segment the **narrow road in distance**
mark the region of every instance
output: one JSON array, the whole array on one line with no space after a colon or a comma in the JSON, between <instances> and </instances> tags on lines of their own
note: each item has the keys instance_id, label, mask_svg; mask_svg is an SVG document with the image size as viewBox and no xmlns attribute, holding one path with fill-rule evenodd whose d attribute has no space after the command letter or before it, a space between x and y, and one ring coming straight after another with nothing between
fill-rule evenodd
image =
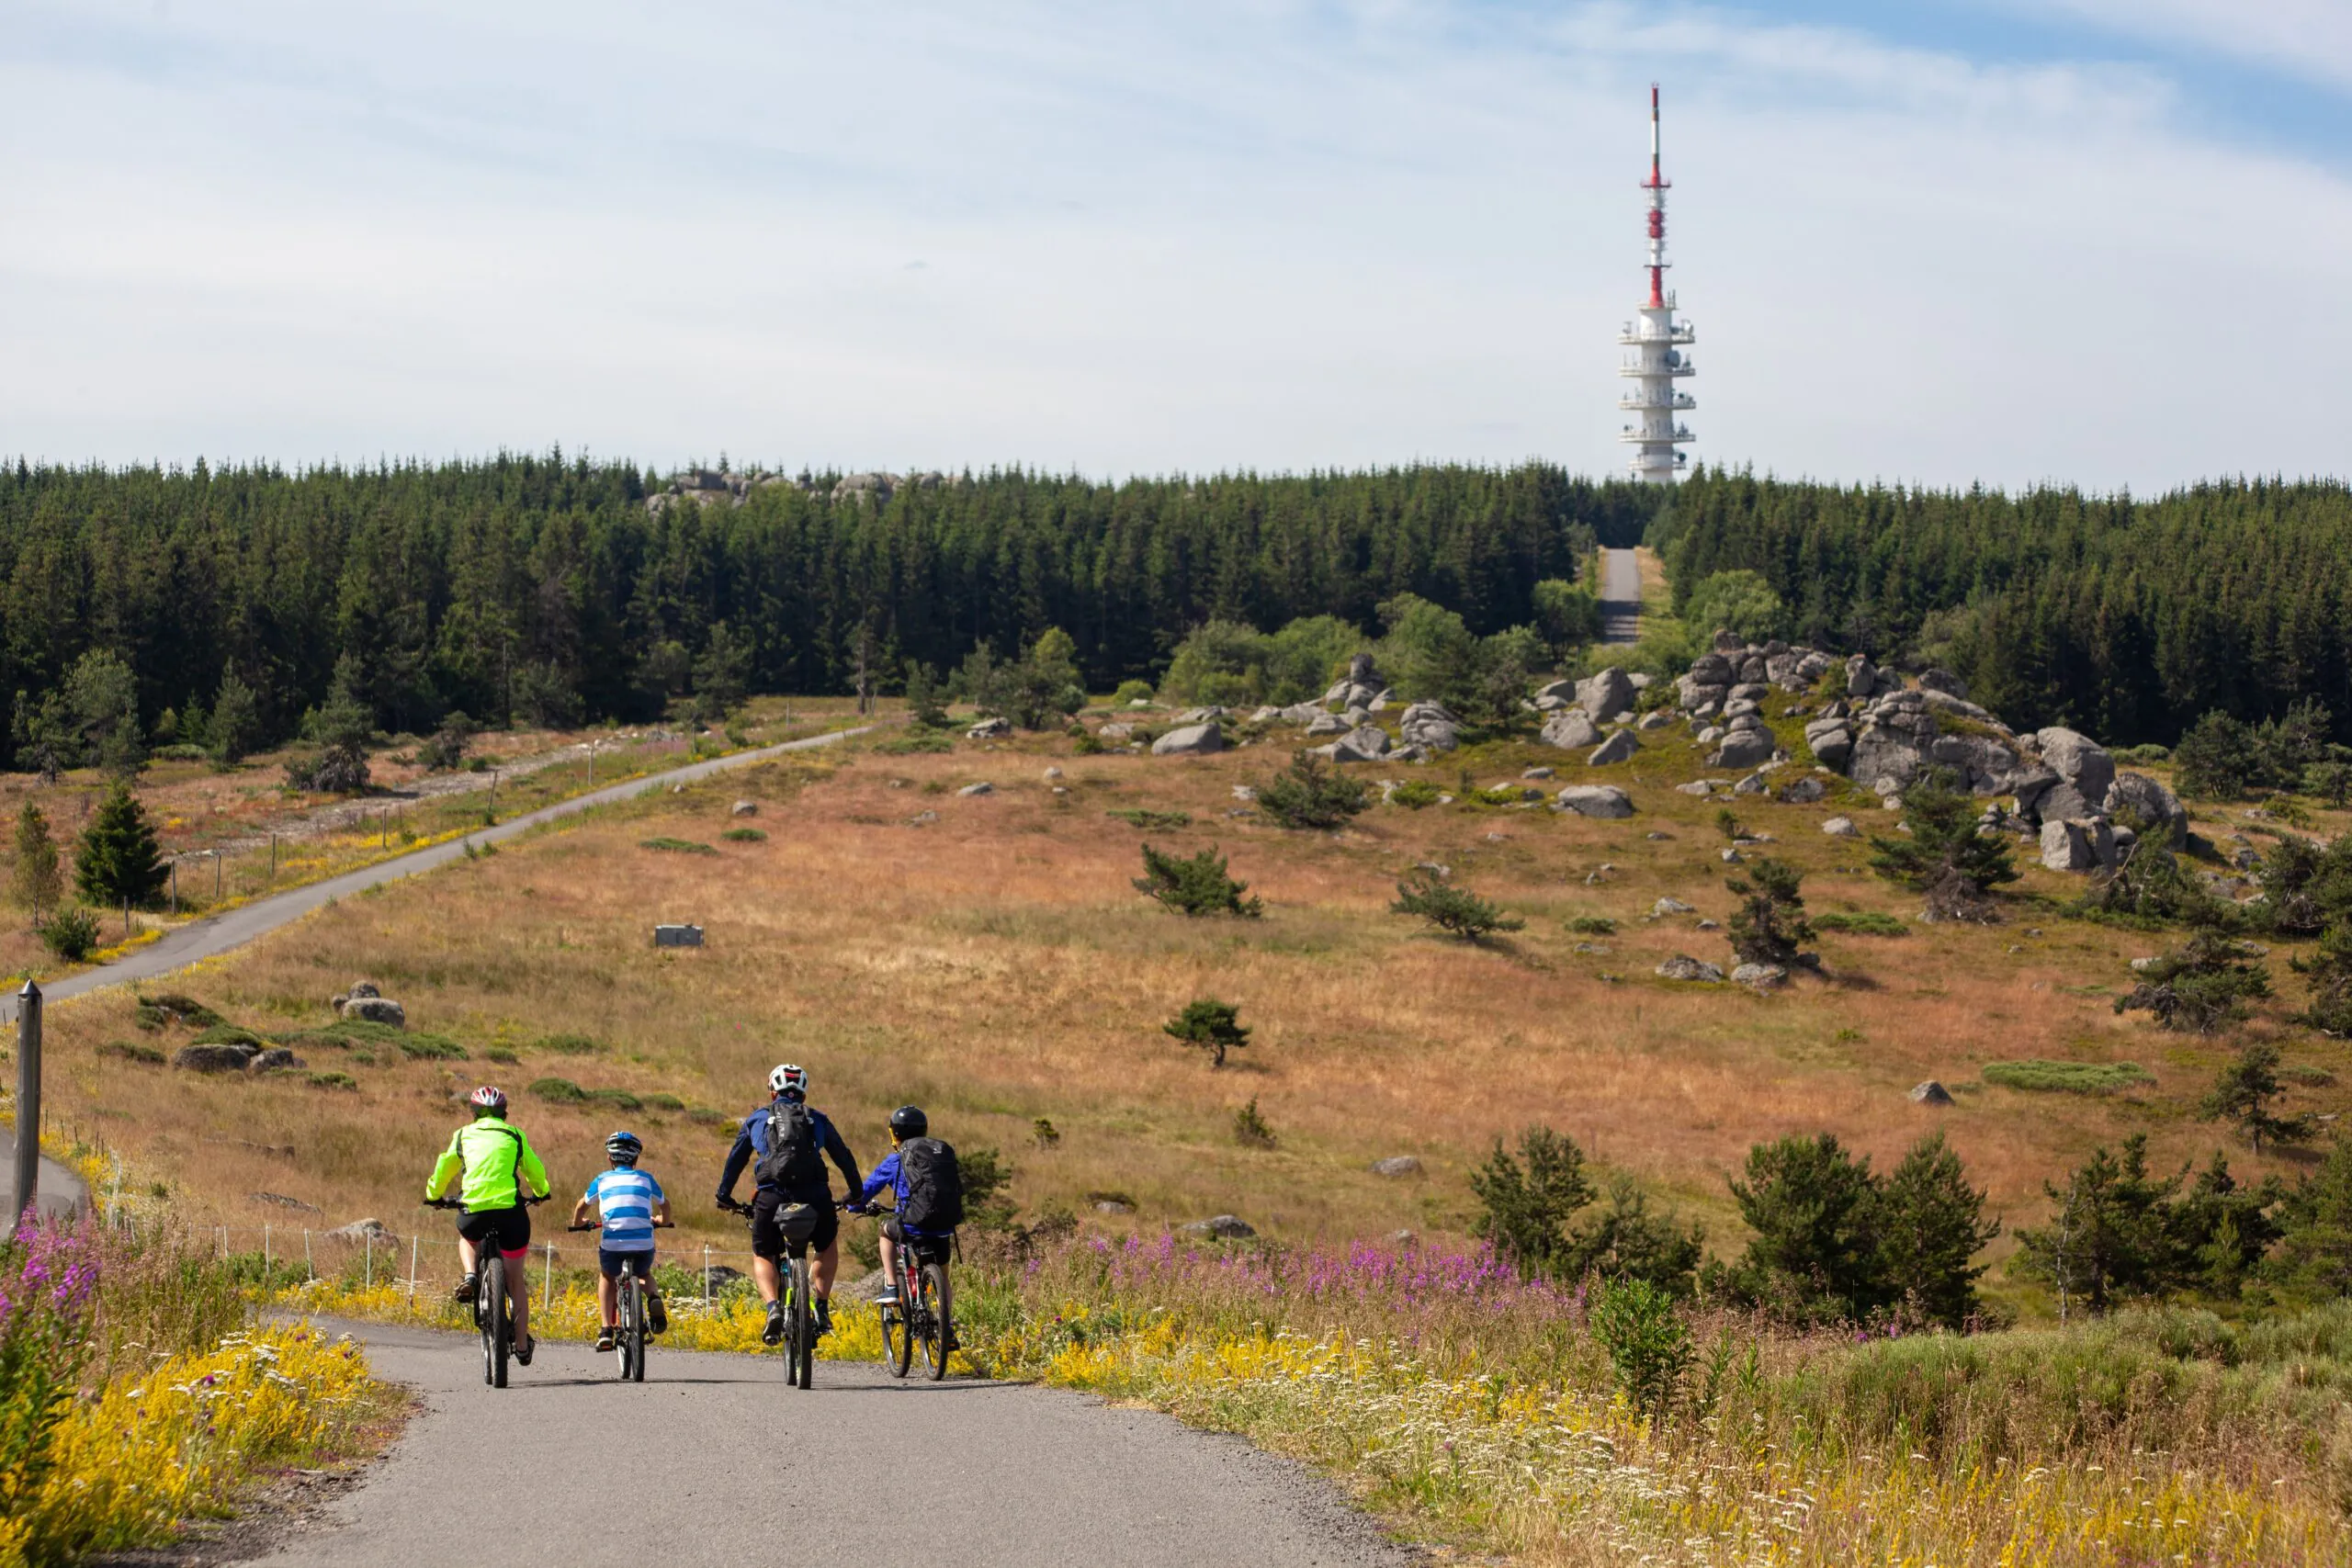
<instances>
[{"instance_id":1,"label":"narrow road in distance","mask_svg":"<svg viewBox=\"0 0 2352 1568\"><path fill-rule=\"evenodd\" d=\"M785 1383L782 1358L651 1351L644 1384L619 1383L613 1359L580 1343L542 1342L531 1369L514 1368L507 1391L486 1388L475 1337L378 1325L327 1323L364 1339L375 1373L416 1390L422 1407L396 1445L359 1486L261 1560L276 1568L355 1568L464 1562L482 1554L488 1529L501 1556L586 1568L659 1562L668 1568L734 1568L749 1561L865 1561L1002 1568L1399 1568L1428 1560L1389 1541L1327 1483L1238 1438L1198 1434L1169 1417L1064 1392L974 1380L897 1382L874 1363L820 1361L808 1393Z\"/></svg>"},{"instance_id":2,"label":"narrow road in distance","mask_svg":"<svg viewBox=\"0 0 2352 1568\"><path fill-rule=\"evenodd\" d=\"M1605 548L1600 551L1601 564L1600 604L1603 643L1630 644L1638 640L1642 594L1638 554L1634 548Z\"/></svg>"}]
</instances>

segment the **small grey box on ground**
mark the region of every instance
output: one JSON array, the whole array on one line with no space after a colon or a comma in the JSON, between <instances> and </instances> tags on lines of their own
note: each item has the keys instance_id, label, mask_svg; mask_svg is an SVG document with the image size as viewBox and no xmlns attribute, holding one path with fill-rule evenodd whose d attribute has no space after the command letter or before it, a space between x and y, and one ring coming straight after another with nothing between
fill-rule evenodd
<instances>
[{"instance_id":1,"label":"small grey box on ground","mask_svg":"<svg viewBox=\"0 0 2352 1568\"><path fill-rule=\"evenodd\" d=\"M685 924L662 924L654 927L654 941L657 947L700 947L704 945L704 929L698 925Z\"/></svg>"}]
</instances>

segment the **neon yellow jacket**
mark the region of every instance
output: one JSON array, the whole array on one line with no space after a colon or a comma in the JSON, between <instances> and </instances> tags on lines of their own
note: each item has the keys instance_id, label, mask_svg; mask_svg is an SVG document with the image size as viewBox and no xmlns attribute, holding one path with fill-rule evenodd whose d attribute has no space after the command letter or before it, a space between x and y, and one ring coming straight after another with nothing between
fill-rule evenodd
<instances>
[{"instance_id":1,"label":"neon yellow jacket","mask_svg":"<svg viewBox=\"0 0 2352 1568\"><path fill-rule=\"evenodd\" d=\"M485 1115L458 1130L437 1162L424 1190L427 1201L438 1200L447 1190L461 1164L465 1171L460 1198L468 1213L513 1207L518 1201L516 1176L518 1167L534 1197L546 1197L550 1188L544 1166L521 1130L500 1118Z\"/></svg>"}]
</instances>

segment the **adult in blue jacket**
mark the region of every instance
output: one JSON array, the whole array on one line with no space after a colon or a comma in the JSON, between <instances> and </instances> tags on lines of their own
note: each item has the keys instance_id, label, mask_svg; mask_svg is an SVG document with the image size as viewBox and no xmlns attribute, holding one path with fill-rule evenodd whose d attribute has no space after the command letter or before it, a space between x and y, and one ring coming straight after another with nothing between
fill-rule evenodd
<instances>
[{"instance_id":1,"label":"adult in blue jacket","mask_svg":"<svg viewBox=\"0 0 2352 1568\"><path fill-rule=\"evenodd\" d=\"M795 1203L807 1204L816 1213L816 1225L808 1244L813 1254L810 1271L812 1306L819 1335L831 1332L830 1294L839 1268L838 1216L829 1180L820 1168L813 1182L791 1189L764 1185L756 1187L752 1207L753 1279L768 1311L763 1340L773 1346L783 1337L784 1321L781 1302L781 1263L787 1245L775 1218L777 1208ZM777 1104L806 1106L809 1075L797 1065L781 1064L770 1074L771 1103L743 1118L722 1170L716 1201L723 1208L732 1204L735 1185L747 1166L754 1167L769 1154L769 1120ZM853 1155L830 1119L808 1107L820 1151L841 1169L852 1195L860 1190L861 1179Z\"/></svg>"}]
</instances>

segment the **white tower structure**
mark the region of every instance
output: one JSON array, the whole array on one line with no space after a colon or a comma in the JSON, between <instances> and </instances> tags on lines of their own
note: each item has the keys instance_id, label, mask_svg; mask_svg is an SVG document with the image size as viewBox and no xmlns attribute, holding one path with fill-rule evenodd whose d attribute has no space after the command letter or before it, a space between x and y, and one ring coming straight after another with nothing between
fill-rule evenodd
<instances>
[{"instance_id":1,"label":"white tower structure","mask_svg":"<svg viewBox=\"0 0 2352 1568\"><path fill-rule=\"evenodd\" d=\"M1695 407L1695 400L1677 388L1677 381L1696 372L1681 348L1694 342L1696 333L1688 321L1676 320L1676 295L1664 288L1666 192L1669 186L1661 173L1658 87L1652 85L1651 169L1646 182L1649 290L1638 321L1625 323L1619 341L1634 351L1621 367L1620 375L1630 379L1633 387L1619 399L1619 408L1632 412L1639 423L1623 426L1620 439L1636 448L1628 467L1635 478L1648 483L1671 483L1688 459L1679 447L1695 439L1689 428L1679 423L1679 412Z\"/></svg>"}]
</instances>

